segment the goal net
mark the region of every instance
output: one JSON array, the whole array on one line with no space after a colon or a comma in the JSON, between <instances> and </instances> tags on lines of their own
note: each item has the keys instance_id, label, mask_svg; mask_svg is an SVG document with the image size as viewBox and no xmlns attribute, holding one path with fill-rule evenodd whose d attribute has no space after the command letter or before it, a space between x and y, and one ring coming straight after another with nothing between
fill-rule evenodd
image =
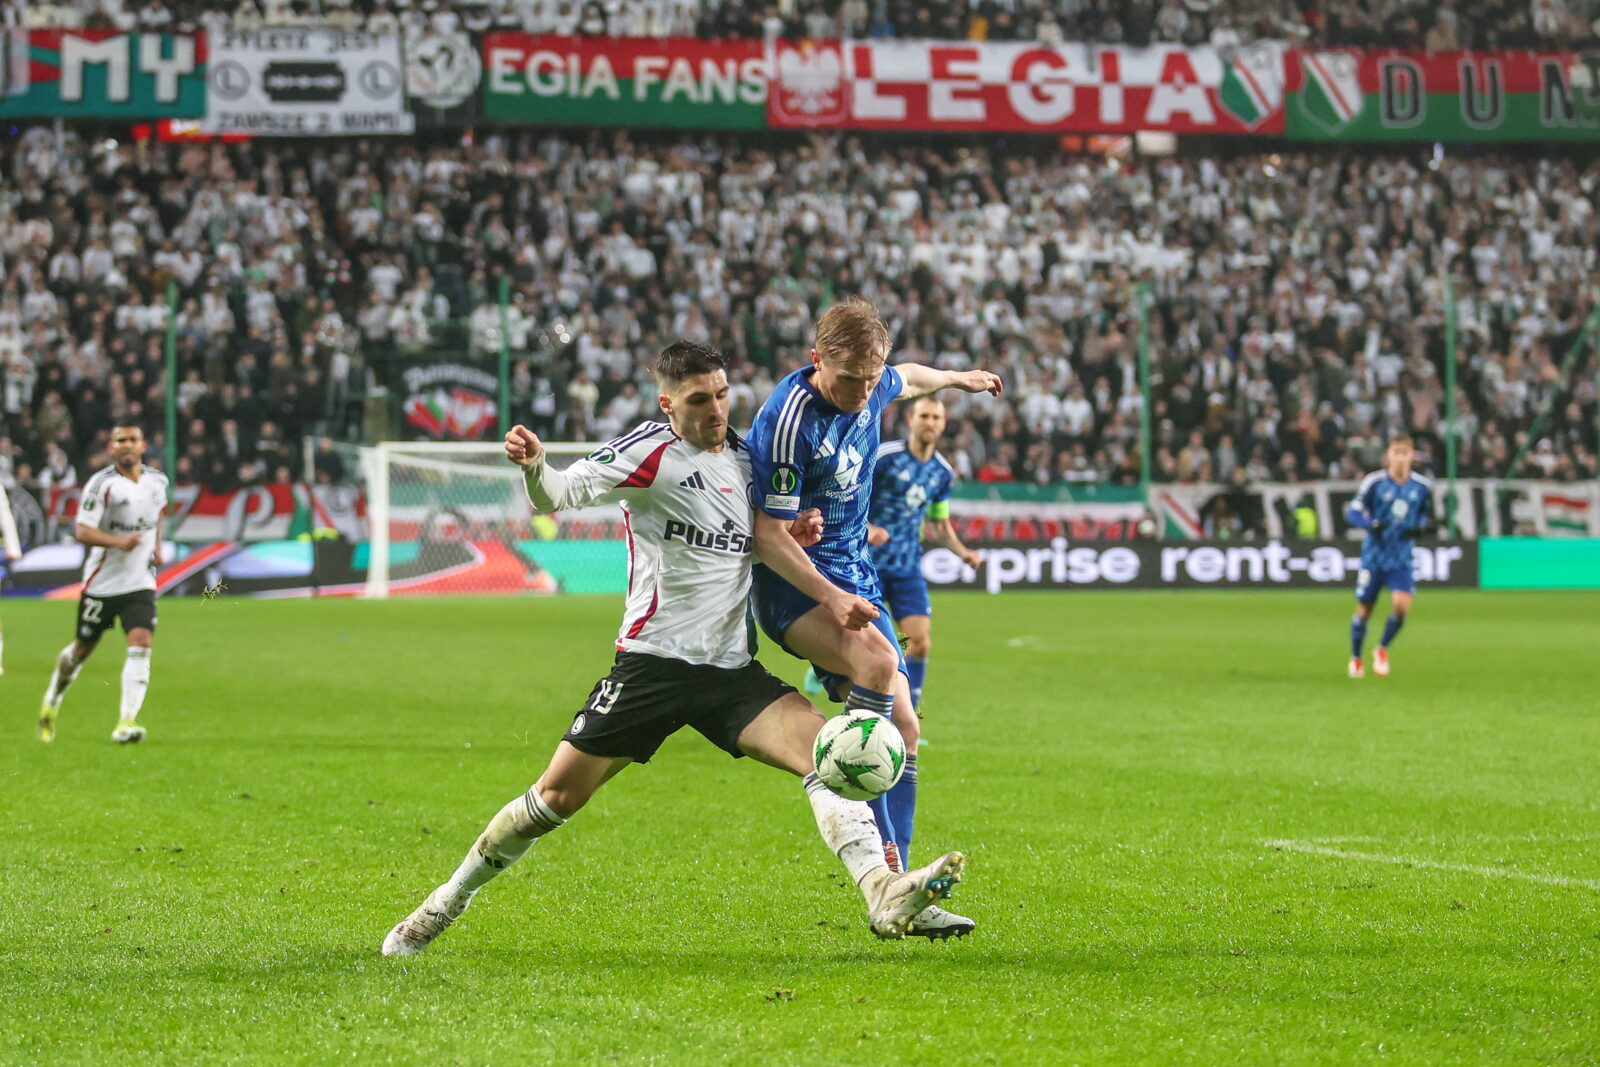
<instances>
[{"instance_id":1,"label":"goal net","mask_svg":"<svg viewBox=\"0 0 1600 1067\"><path fill-rule=\"evenodd\" d=\"M621 591L626 588L627 562L622 512L616 504L567 511L554 515L536 514L527 500L519 471L507 462L499 443L423 443L387 442L362 452L369 533L365 595L377 598L406 595L499 595ZM596 448L594 443L545 444L549 464L561 470Z\"/></svg>"}]
</instances>

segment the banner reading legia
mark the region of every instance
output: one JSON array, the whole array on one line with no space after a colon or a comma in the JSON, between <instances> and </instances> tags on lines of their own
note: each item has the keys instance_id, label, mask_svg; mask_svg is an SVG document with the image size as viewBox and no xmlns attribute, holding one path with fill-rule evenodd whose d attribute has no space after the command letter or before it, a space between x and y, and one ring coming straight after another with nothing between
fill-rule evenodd
<instances>
[{"instance_id":1,"label":"banner reading legia","mask_svg":"<svg viewBox=\"0 0 1600 1067\"><path fill-rule=\"evenodd\" d=\"M760 42L699 40L693 38L625 39L537 36L518 33L492 33L484 36L484 115L491 120L552 124L709 129L760 129L766 127L767 64Z\"/></svg>"},{"instance_id":2,"label":"banner reading legia","mask_svg":"<svg viewBox=\"0 0 1600 1067\"><path fill-rule=\"evenodd\" d=\"M1383 141L1535 141L1600 139L1600 61L1570 53L1501 52L1415 53L1336 51L1294 51L1288 62L1287 132L1291 137L1318 140Z\"/></svg>"},{"instance_id":3,"label":"banner reading legia","mask_svg":"<svg viewBox=\"0 0 1600 1067\"><path fill-rule=\"evenodd\" d=\"M1268 43L1237 50L1167 46L1140 48L1070 44L1049 48L1033 43L904 41L774 41L768 45L772 78L767 117L771 127L836 127L876 129L1113 133L1153 130L1183 133L1281 133L1283 129L1284 68L1282 44Z\"/></svg>"}]
</instances>

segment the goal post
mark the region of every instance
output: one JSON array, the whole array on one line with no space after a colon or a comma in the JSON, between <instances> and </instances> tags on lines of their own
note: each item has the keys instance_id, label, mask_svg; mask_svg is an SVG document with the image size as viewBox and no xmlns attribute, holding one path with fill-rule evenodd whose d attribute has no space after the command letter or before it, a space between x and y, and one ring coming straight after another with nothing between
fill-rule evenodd
<instances>
[{"instance_id":1,"label":"goal post","mask_svg":"<svg viewBox=\"0 0 1600 1067\"><path fill-rule=\"evenodd\" d=\"M384 442L362 452L361 467L366 490L368 532L365 595L370 598L410 595L512 595L620 591L626 584L625 530L621 508L615 504L576 509L554 515L536 514L527 499L519 470L505 460L502 444ZM545 443L548 463L561 470L598 447L592 443Z\"/></svg>"}]
</instances>

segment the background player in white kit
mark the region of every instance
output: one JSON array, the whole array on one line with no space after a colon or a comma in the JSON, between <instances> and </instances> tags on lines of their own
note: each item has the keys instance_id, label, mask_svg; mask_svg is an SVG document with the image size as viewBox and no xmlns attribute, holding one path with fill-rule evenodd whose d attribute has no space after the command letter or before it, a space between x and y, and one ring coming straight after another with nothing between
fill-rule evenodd
<instances>
[{"instance_id":1,"label":"background player in white kit","mask_svg":"<svg viewBox=\"0 0 1600 1067\"><path fill-rule=\"evenodd\" d=\"M132 422L118 422L113 428L110 447L113 464L95 473L82 488L75 537L90 549L84 566L84 585L78 606L76 639L60 653L39 713L38 734L41 741L53 741L61 700L104 634L120 619L126 636L127 652L121 675L120 715L111 738L120 743L135 743L145 738L146 728L136 722L150 681L152 637L157 624L155 568L160 564L162 517L168 500L166 475L142 464L145 443L140 427Z\"/></svg>"},{"instance_id":2,"label":"background player in white kit","mask_svg":"<svg viewBox=\"0 0 1600 1067\"><path fill-rule=\"evenodd\" d=\"M823 840L847 868L866 899L872 928L881 938L903 938L913 919L959 880L964 857L955 851L908 875L889 872L871 809L833 794L812 773L812 746L824 720L804 697L754 661L755 635L747 613L753 549L749 451L729 429L725 359L704 345L679 340L662 352L656 371L666 423L644 423L559 473L548 468L538 436L518 425L505 438L506 457L523 468L528 497L538 511L551 512L619 498L623 503L629 550L629 586L613 670L593 688L536 784L497 813L453 875L389 932L381 949L386 956L418 954L464 911L479 888L579 810L603 784L633 762L647 763L667 737L687 724L736 758L745 755L802 777ZM789 527L803 545L820 536L820 514L804 513Z\"/></svg>"},{"instance_id":3,"label":"background player in white kit","mask_svg":"<svg viewBox=\"0 0 1600 1067\"><path fill-rule=\"evenodd\" d=\"M3 579L6 568L10 562L20 558L21 546L6 490L0 484L0 579ZM4 674L3 663L3 630L0 630L0 674Z\"/></svg>"}]
</instances>

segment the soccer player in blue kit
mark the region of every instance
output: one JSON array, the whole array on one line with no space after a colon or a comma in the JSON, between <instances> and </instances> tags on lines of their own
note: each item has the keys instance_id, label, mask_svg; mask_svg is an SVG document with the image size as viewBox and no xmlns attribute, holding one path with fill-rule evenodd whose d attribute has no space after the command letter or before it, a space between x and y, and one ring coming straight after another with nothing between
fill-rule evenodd
<instances>
[{"instance_id":1,"label":"soccer player in blue kit","mask_svg":"<svg viewBox=\"0 0 1600 1067\"><path fill-rule=\"evenodd\" d=\"M949 519L949 498L956 471L936 449L948 421L943 402L933 395L911 400L906 412L908 437L883 442L878 449L870 509L868 539L888 609L905 640L905 659L913 705L920 710L931 637L931 599L921 568L924 530L930 542L945 547L971 568L981 567L982 557L962 543Z\"/></svg>"},{"instance_id":2,"label":"soccer player in blue kit","mask_svg":"<svg viewBox=\"0 0 1600 1067\"><path fill-rule=\"evenodd\" d=\"M789 558L802 582L787 582L764 564L754 568L754 597L757 619L769 637L794 655L811 662L830 694L850 708L869 710L891 718L904 736L908 758L901 782L873 804L891 865L903 870L908 863L916 800L915 756L919 732L903 658L883 604L878 576L867 552L868 513L883 409L896 398L926 395L948 387L1000 395L1001 379L986 371L951 372L914 364L888 366L891 343L888 329L869 302L852 297L830 308L817 322L811 364L782 378L757 414L750 436L758 556ZM974 929L974 922L931 906L913 920L910 934L932 938L961 936ZM816 544L802 549L786 531L796 515L814 506L822 511L823 535Z\"/></svg>"},{"instance_id":3,"label":"soccer player in blue kit","mask_svg":"<svg viewBox=\"0 0 1600 1067\"><path fill-rule=\"evenodd\" d=\"M1363 678L1365 671L1362 656L1368 622L1382 587L1389 586L1392 608L1374 656L1374 673L1382 677L1389 674L1388 648L1403 626L1414 596L1413 549L1416 538L1426 531L1432 517L1432 482L1411 471L1415 448L1410 436L1398 435L1390 439L1385 456L1385 470L1372 472L1363 481L1345 516L1352 525L1368 530L1362 549L1356 592L1357 606L1351 625L1351 657L1348 670L1350 678Z\"/></svg>"}]
</instances>

